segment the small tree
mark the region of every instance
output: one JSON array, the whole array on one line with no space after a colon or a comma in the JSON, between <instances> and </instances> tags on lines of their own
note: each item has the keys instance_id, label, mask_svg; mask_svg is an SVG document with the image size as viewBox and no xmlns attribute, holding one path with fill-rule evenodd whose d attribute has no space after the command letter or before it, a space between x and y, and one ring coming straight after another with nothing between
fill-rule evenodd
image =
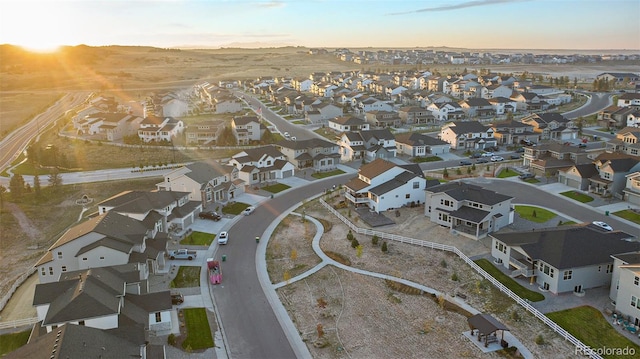
<instances>
[{"instance_id":1,"label":"small tree","mask_svg":"<svg viewBox=\"0 0 640 359\"><path fill-rule=\"evenodd\" d=\"M447 263L445 259L442 259L440 263L440 266L443 268L447 268Z\"/></svg>"},{"instance_id":2,"label":"small tree","mask_svg":"<svg viewBox=\"0 0 640 359\"><path fill-rule=\"evenodd\" d=\"M537 218L537 214L536 210L533 210L532 215L532 217Z\"/></svg>"},{"instance_id":3,"label":"small tree","mask_svg":"<svg viewBox=\"0 0 640 359\"><path fill-rule=\"evenodd\" d=\"M356 248L356 255L359 259L362 255L363 251L363 246L361 245L357 245Z\"/></svg>"},{"instance_id":4,"label":"small tree","mask_svg":"<svg viewBox=\"0 0 640 359\"><path fill-rule=\"evenodd\" d=\"M41 193L41 186L39 178L40 177L36 174L34 177L34 189L36 197L40 197Z\"/></svg>"},{"instance_id":5,"label":"small tree","mask_svg":"<svg viewBox=\"0 0 640 359\"><path fill-rule=\"evenodd\" d=\"M354 238L351 242L351 247L355 249L356 248L360 245L357 239Z\"/></svg>"},{"instance_id":6,"label":"small tree","mask_svg":"<svg viewBox=\"0 0 640 359\"><path fill-rule=\"evenodd\" d=\"M355 239L355 238L351 230L350 229L347 235L347 240L352 241Z\"/></svg>"},{"instance_id":7,"label":"small tree","mask_svg":"<svg viewBox=\"0 0 640 359\"><path fill-rule=\"evenodd\" d=\"M459 279L459 278L456 272L454 272L451 277L451 280L456 281L460 280Z\"/></svg>"},{"instance_id":8,"label":"small tree","mask_svg":"<svg viewBox=\"0 0 640 359\"><path fill-rule=\"evenodd\" d=\"M4 198L4 194L6 193L7 189L2 185L0 185L0 208L3 208Z\"/></svg>"},{"instance_id":9,"label":"small tree","mask_svg":"<svg viewBox=\"0 0 640 359\"><path fill-rule=\"evenodd\" d=\"M379 237L376 235L375 234L372 238L372 244L373 246L377 246L379 241Z\"/></svg>"},{"instance_id":10,"label":"small tree","mask_svg":"<svg viewBox=\"0 0 640 359\"><path fill-rule=\"evenodd\" d=\"M14 174L10 179L9 185L9 189L11 193L11 197L15 200L20 199L22 196L24 189L25 185L24 178L19 174Z\"/></svg>"},{"instance_id":11,"label":"small tree","mask_svg":"<svg viewBox=\"0 0 640 359\"><path fill-rule=\"evenodd\" d=\"M449 176L449 174L447 168L445 167L443 171L443 176L444 178L448 178Z\"/></svg>"},{"instance_id":12,"label":"small tree","mask_svg":"<svg viewBox=\"0 0 640 359\"><path fill-rule=\"evenodd\" d=\"M49 182L49 186L51 187L53 192L57 192L59 188L62 184L62 178L59 173L58 169L54 169L49 176L48 181Z\"/></svg>"},{"instance_id":13,"label":"small tree","mask_svg":"<svg viewBox=\"0 0 640 359\"><path fill-rule=\"evenodd\" d=\"M540 334L536 336L535 341L535 342L537 345L541 345L545 344L545 342L543 336Z\"/></svg>"},{"instance_id":14,"label":"small tree","mask_svg":"<svg viewBox=\"0 0 640 359\"><path fill-rule=\"evenodd\" d=\"M381 246L381 250L383 253L387 253L388 252L387 243L386 241L383 241Z\"/></svg>"}]
</instances>

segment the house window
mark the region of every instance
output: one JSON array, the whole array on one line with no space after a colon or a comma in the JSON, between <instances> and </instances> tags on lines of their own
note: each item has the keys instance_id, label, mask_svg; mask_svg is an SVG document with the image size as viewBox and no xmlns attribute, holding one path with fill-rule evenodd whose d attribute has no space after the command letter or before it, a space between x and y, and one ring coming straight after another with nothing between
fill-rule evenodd
<instances>
[{"instance_id":1,"label":"house window","mask_svg":"<svg viewBox=\"0 0 640 359\"><path fill-rule=\"evenodd\" d=\"M46 275L46 270L43 266L43 268L41 268L41 275L44 276Z\"/></svg>"},{"instance_id":2,"label":"house window","mask_svg":"<svg viewBox=\"0 0 640 359\"><path fill-rule=\"evenodd\" d=\"M566 270L568 271L564 271L563 278L564 280L568 280L572 279L572 270Z\"/></svg>"},{"instance_id":3,"label":"house window","mask_svg":"<svg viewBox=\"0 0 640 359\"><path fill-rule=\"evenodd\" d=\"M634 283L637 287L638 286L640 285L640 277L636 276L634 278Z\"/></svg>"},{"instance_id":4,"label":"house window","mask_svg":"<svg viewBox=\"0 0 640 359\"><path fill-rule=\"evenodd\" d=\"M637 297L633 296L631 298L631 306L634 307L638 308L638 307L640 304L639 302L638 304L638 300Z\"/></svg>"},{"instance_id":5,"label":"house window","mask_svg":"<svg viewBox=\"0 0 640 359\"><path fill-rule=\"evenodd\" d=\"M62 266L61 269L62 272L66 272L67 270L67 266Z\"/></svg>"},{"instance_id":6,"label":"house window","mask_svg":"<svg viewBox=\"0 0 640 359\"><path fill-rule=\"evenodd\" d=\"M49 267L49 274L52 275L54 274L53 267Z\"/></svg>"},{"instance_id":7,"label":"house window","mask_svg":"<svg viewBox=\"0 0 640 359\"><path fill-rule=\"evenodd\" d=\"M155 315L155 322L157 323L162 321L161 313L160 312L156 312Z\"/></svg>"},{"instance_id":8,"label":"house window","mask_svg":"<svg viewBox=\"0 0 640 359\"><path fill-rule=\"evenodd\" d=\"M606 273L612 273L613 271L613 264L608 264L607 266Z\"/></svg>"},{"instance_id":9,"label":"house window","mask_svg":"<svg viewBox=\"0 0 640 359\"><path fill-rule=\"evenodd\" d=\"M417 182L413 182L413 189L418 189L419 187L419 182L415 181Z\"/></svg>"},{"instance_id":10,"label":"house window","mask_svg":"<svg viewBox=\"0 0 640 359\"><path fill-rule=\"evenodd\" d=\"M85 326L85 322L86 321L82 320L78 322L78 325Z\"/></svg>"},{"instance_id":11,"label":"house window","mask_svg":"<svg viewBox=\"0 0 640 359\"><path fill-rule=\"evenodd\" d=\"M598 272L601 272L602 267L601 269L601 267L603 266L598 266Z\"/></svg>"},{"instance_id":12,"label":"house window","mask_svg":"<svg viewBox=\"0 0 640 359\"><path fill-rule=\"evenodd\" d=\"M406 194L405 197L406 199L410 199L410 194Z\"/></svg>"},{"instance_id":13,"label":"house window","mask_svg":"<svg viewBox=\"0 0 640 359\"><path fill-rule=\"evenodd\" d=\"M82 259L83 261L87 261L88 260L87 257L83 257Z\"/></svg>"},{"instance_id":14,"label":"house window","mask_svg":"<svg viewBox=\"0 0 640 359\"><path fill-rule=\"evenodd\" d=\"M58 251L57 254L58 259L62 259L63 257L63 253L60 251Z\"/></svg>"},{"instance_id":15,"label":"house window","mask_svg":"<svg viewBox=\"0 0 640 359\"><path fill-rule=\"evenodd\" d=\"M103 260L106 258L103 256L102 256L98 259Z\"/></svg>"}]
</instances>

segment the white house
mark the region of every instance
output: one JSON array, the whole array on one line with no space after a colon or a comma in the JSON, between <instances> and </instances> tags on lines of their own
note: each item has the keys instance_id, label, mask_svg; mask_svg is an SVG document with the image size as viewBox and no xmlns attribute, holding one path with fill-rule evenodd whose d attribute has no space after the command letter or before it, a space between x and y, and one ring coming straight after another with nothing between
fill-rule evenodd
<instances>
[{"instance_id":1,"label":"white house","mask_svg":"<svg viewBox=\"0 0 640 359\"><path fill-rule=\"evenodd\" d=\"M411 205L420 204L423 200L426 180L419 166L415 164L409 165L398 165L382 159L377 159L372 162L361 166L358 171L358 175L345 184L345 199L357 207L366 206L375 212L379 212Z\"/></svg>"},{"instance_id":2,"label":"white house","mask_svg":"<svg viewBox=\"0 0 640 359\"><path fill-rule=\"evenodd\" d=\"M420 133L402 133L395 136L395 140L397 151L398 153L414 157L422 157L430 155L433 156L440 154L447 153L450 151L450 144L437 138Z\"/></svg>"},{"instance_id":3,"label":"white house","mask_svg":"<svg viewBox=\"0 0 640 359\"><path fill-rule=\"evenodd\" d=\"M452 149L481 149L496 146L496 140L494 137L494 131L491 127L483 125L483 124L477 121L459 121L457 122L451 122L446 124L442 127L439 135L440 139L450 144Z\"/></svg>"},{"instance_id":4,"label":"white house","mask_svg":"<svg viewBox=\"0 0 640 359\"><path fill-rule=\"evenodd\" d=\"M169 117L164 118L155 116L149 116L142 121L138 130L138 137L145 142L158 141L170 141L184 131L184 124L182 120L179 120Z\"/></svg>"},{"instance_id":5,"label":"white house","mask_svg":"<svg viewBox=\"0 0 640 359\"><path fill-rule=\"evenodd\" d=\"M630 252L626 253L612 255L613 261L613 270L611 282L609 298L615 303L615 310L624 316L632 318L629 322L630 325L640 326L640 252Z\"/></svg>"},{"instance_id":6,"label":"white house","mask_svg":"<svg viewBox=\"0 0 640 359\"><path fill-rule=\"evenodd\" d=\"M294 166L286 160L286 156L271 145L245 150L233 155L228 164L233 166L239 169L239 177L247 185L252 185L284 178L290 177L294 175Z\"/></svg>"},{"instance_id":7,"label":"white house","mask_svg":"<svg viewBox=\"0 0 640 359\"><path fill-rule=\"evenodd\" d=\"M339 133L344 132L351 132L364 131L369 130L369 123L362 119L356 117L350 116L340 116L335 118L328 120L328 127L333 130Z\"/></svg>"}]
</instances>

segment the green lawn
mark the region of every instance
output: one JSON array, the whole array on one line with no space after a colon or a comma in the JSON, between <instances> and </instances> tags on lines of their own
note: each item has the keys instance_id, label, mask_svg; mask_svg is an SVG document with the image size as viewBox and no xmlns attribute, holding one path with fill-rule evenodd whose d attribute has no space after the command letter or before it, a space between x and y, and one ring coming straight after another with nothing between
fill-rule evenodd
<instances>
[{"instance_id":1,"label":"green lawn","mask_svg":"<svg viewBox=\"0 0 640 359\"><path fill-rule=\"evenodd\" d=\"M527 299L533 302L541 301L545 299L544 295L540 293L532 291L524 287L495 267L491 262L486 259L480 259L474 262L482 268L493 277L507 287L516 294L523 299Z\"/></svg>"},{"instance_id":2,"label":"green lawn","mask_svg":"<svg viewBox=\"0 0 640 359\"><path fill-rule=\"evenodd\" d=\"M538 179L534 178L530 178L523 181L529 183L533 184L541 182Z\"/></svg>"},{"instance_id":3,"label":"green lawn","mask_svg":"<svg viewBox=\"0 0 640 359\"><path fill-rule=\"evenodd\" d=\"M294 124L303 125L305 124L305 121L301 120L295 120L291 122Z\"/></svg>"},{"instance_id":4,"label":"green lawn","mask_svg":"<svg viewBox=\"0 0 640 359\"><path fill-rule=\"evenodd\" d=\"M202 232L197 232L192 232L192 233L182 240L181 239L180 244L187 245L199 245L208 246L212 243L216 236L215 234L211 234Z\"/></svg>"},{"instance_id":5,"label":"green lawn","mask_svg":"<svg viewBox=\"0 0 640 359\"><path fill-rule=\"evenodd\" d=\"M290 188L291 187L285 184L278 183L273 185L262 187L262 189L272 193L278 193L285 190Z\"/></svg>"},{"instance_id":6,"label":"green lawn","mask_svg":"<svg viewBox=\"0 0 640 359\"><path fill-rule=\"evenodd\" d=\"M590 202L594 200L594 198L588 195L575 191L567 191L560 193L560 194L580 202L585 203Z\"/></svg>"},{"instance_id":7,"label":"green lawn","mask_svg":"<svg viewBox=\"0 0 640 359\"><path fill-rule=\"evenodd\" d=\"M200 287L200 274L201 268L198 266L180 266L178 272L176 276L170 283L170 288L181 288Z\"/></svg>"},{"instance_id":8,"label":"green lawn","mask_svg":"<svg viewBox=\"0 0 640 359\"><path fill-rule=\"evenodd\" d=\"M0 358L6 354L14 351L26 344L30 335L30 331L23 331L25 332L12 333L0 335Z\"/></svg>"},{"instance_id":9,"label":"green lawn","mask_svg":"<svg viewBox=\"0 0 640 359\"><path fill-rule=\"evenodd\" d=\"M640 346L621 335L614 329L608 319L604 317L600 311L590 306L582 306L561 311L546 314L548 318L552 320L569 332L578 339L591 348L624 348L628 347L635 350L635 353L640 353ZM614 355L604 355L603 358L629 358L632 356Z\"/></svg>"},{"instance_id":10,"label":"green lawn","mask_svg":"<svg viewBox=\"0 0 640 359\"><path fill-rule=\"evenodd\" d=\"M346 173L345 172L339 169L336 169L336 170L324 172L317 172L312 174L311 176L315 178L320 179L338 175L342 174Z\"/></svg>"},{"instance_id":11,"label":"green lawn","mask_svg":"<svg viewBox=\"0 0 640 359\"><path fill-rule=\"evenodd\" d=\"M558 225L572 225L577 223L574 221L564 221L560 224Z\"/></svg>"},{"instance_id":12,"label":"green lawn","mask_svg":"<svg viewBox=\"0 0 640 359\"><path fill-rule=\"evenodd\" d=\"M495 177L500 178L505 178L517 176L519 175L518 173L508 168L507 168L503 170Z\"/></svg>"},{"instance_id":13,"label":"green lawn","mask_svg":"<svg viewBox=\"0 0 640 359\"><path fill-rule=\"evenodd\" d=\"M240 202L236 202L227 205L222 208L222 213L227 214L231 214L236 215L240 214L243 210L250 206L251 205L244 203Z\"/></svg>"},{"instance_id":14,"label":"green lawn","mask_svg":"<svg viewBox=\"0 0 640 359\"><path fill-rule=\"evenodd\" d=\"M612 214L625 219L633 222L637 224L640 224L640 213L630 210L620 210L622 211L613 212Z\"/></svg>"},{"instance_id":15,"label":"green lawn","mask_svg":"<svg viewBox=\"0 0 640 359\"><path fill-rule=\"evenodd\" d=\"M431 156L427 157L415 157L411 159L411 162L416 163L431 162L440 161L444 160L440 157L438 156Z\"/></svg>"},{"instance_id":16,"label":"green lawn","mask_svg":"<svg viewBox=\"0 0 640 359\"><path fill-rule=\"evenodd\" d=\"M548 221L558 216L554 213L542 208L531 206L524 206L520 205L515 207L515 211L524 219L534 222L539 223L543 223Z\"/></svg>"},{"instance_id":17,"label":"green lawn","mask_svg":"<svg viewBox=\"0 0 640 359\"><path fill-rule=\"evenodd\" d=\"M206 308L189 308L182 310L184 314L186 329L187 333L186 338L182 344L183 349L187 349L196 350L210 348L214 346L214 342L207 317Z\"/></svg>"}]
</instances>

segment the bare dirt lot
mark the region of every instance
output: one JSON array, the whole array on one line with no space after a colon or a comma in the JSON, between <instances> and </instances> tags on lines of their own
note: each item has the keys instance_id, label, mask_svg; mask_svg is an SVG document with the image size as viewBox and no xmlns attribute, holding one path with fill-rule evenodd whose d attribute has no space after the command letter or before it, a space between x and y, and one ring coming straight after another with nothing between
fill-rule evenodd
<instances>
[{"instance_id":1,"label":"bare dirt lot","mask_svg":"<svg viewBox=\"0 0 640 359\"><path fill-rule=\"evenodd\" d=\"M449 358L510 357L507 353L482 354L461 332L469 330L464 312L453 307L443 306L431 295L402 290L379 279L349 272L330 265L303 280L291 283L279 289L278 293L314 358ZM513 334L538 358L567 358L573 356L573 347L485 281L456 256L449 253L398 243L388 243L389 252L385 254L366 237L355 235L362 247L360 255L346 238L349 229L316 201L305 205L306 214L330 224L321 239L322 251L337 253L354 267L395 276L427 286L448 294L461 293L466 296L466 302L480 311L491 313L508 326ZM282 281L283 273L298 267L308 268L318 262L304 245L309 243L310 232L298 216L288 216L269 244L268 261L279 264L271 277L276 282ZM470 255L487 253L488 249L480 242L453 236L444 229L425 220L422 208L400 208L400 217L393 217L397 224L383 228L405 236L450 244L466 248ZM546 344L537 345L534 340L539 333ZM292 260L290 253L295 246L298 257ZM366 227L361 221L358 226Z\"/></svg>"}]
</instances>

